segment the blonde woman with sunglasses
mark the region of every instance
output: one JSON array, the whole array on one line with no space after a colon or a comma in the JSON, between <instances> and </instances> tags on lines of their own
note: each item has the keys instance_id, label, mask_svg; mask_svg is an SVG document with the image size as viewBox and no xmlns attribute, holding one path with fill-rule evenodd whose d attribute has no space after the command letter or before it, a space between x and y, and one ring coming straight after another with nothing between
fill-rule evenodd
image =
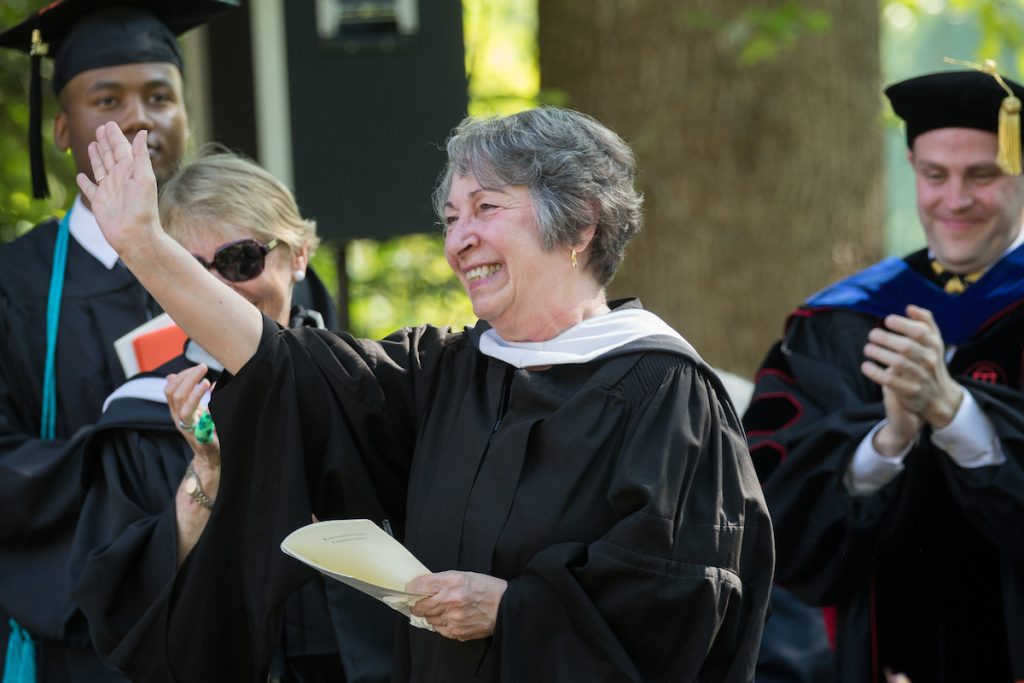
<instances>
[{"instance_id":1,"label":"blonde woman with sunglasses","mask_svg":"<svg viewBox=\"0 0 1024 683\"><path fill-rule=\"evenodd\" d=\"M174 575L198 541L217 505L220 479L220 441L205 402L223 367L191 340L183 354L153 372L134 377L107 400L104 414L85 446L85 499L72 553L71 570L74 596L89 619L93 641L101 655L134 680L164 680L173 673L167 655L151 645L157 642ZM294 286L306 278L309 259L319 242L314 221L303 219L289 190L253 161L211 146L162 186L159 207L164 229L206 269L265 315L285 327L306 326L323 327L321 314L292 304ZM271 677L289 681L346 680L342 656L355 657L365 673L362 681L388 680L390 659L390 615L387 609L359 595L334 595L345 587L328 586L318 577L287 599ZM361 623L359 638L338 642L348 619ZM347 602L357 603L352 609L338 606Z\"/></svg>"}]
</instances>

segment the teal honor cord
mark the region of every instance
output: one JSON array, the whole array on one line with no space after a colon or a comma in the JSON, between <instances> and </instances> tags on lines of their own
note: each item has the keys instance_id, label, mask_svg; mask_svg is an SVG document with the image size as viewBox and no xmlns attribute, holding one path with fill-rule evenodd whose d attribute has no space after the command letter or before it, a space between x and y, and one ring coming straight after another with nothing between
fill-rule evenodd
<instances>
[{"instance_id":1,"label":"teal honor cord","mask_svg":"<svg viewBox=\"0 0 1024 683\"><path fill-rule=\"evenodd\" d=\"M56 383L55 359L62 295L65 278L68 245L70 233L69 226L71 211L68 211L60 222L55 245L46 312L46 352L43 382L43 394L40 438L50 440L55 438L57 388Z\"/></svg>"},{"instance_id":2,"label":"teal honor cord","mask_svg":"<svg viewBox=\"0 0 1024 683\"><path fill-rule=\"evenodd\" d=\"M35 648L34 643L29 633L13 619L9 619L10 634L4 667L3 683L36 683L36 671Z\"/></svg>"}]
</instances>

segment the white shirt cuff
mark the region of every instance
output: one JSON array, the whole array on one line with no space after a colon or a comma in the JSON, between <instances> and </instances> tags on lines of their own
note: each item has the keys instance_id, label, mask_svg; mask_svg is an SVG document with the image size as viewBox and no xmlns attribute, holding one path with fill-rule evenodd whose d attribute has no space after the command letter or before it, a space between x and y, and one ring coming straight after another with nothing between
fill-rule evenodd
<instances>
[{"instance_id":1,"label":"white shirt cuff","mask_svg":"<svg viewBox=\"0 0 1024 683\"><path fill-rule=\"evenodd\" d=\"M1006 458L1000 441L991 422L981 409L969 391L962 388L963 399L952 421L945 428L933 430L931 437L932 443L947 454L960 467L970 469L1004 464Z\"/></svg>"},{"instance_id":2,"label":"white shirt cuff","mask_svg":"<svg viewBox=\"0 0 1024 683\"><path fill-rule=\"evenodd\" d=\"M888 420L882 420L860 442L848 469L843 481L848 492L853 496L864 496L874 493L895 479L904 469L903 461L911 449L914 443L909 444L901 453L895 456L884 456L877 452L873 445L873 438L880 428L886 424Z\"/></svg>"}]
</instances>

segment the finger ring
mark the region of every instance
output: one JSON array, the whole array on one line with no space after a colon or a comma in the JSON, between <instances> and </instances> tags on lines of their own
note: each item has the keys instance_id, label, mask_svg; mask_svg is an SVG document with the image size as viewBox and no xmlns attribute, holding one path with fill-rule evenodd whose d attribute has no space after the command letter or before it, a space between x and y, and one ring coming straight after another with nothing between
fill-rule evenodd
<instances>
[{"instance_id":1,"label":"finger ring","mask_svg":"<svg viewBox=\"0 0 1024 683\"><path fill-rule=\"evenodd\" d=\"M107 174L104 174L106 175L101 176L96 180L96 184L99 185L107 176Z\"/></svg>"},{"instance_id":2,"label":"finger ring","mask_svg":"<svg viewBox=\"0 0 1024 683\"><path fill-rule=\"evenodd\" d=\"M193 431L196 425L188 423L183 419L179 419L178 424L179 429L186 431Z\"/></svg>"}]
</instances>

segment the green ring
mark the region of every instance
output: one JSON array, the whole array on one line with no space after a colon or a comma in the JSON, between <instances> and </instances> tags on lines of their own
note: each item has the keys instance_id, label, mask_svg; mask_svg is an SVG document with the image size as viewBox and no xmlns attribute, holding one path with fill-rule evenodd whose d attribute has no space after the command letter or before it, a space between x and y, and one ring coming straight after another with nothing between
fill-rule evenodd
<instances>
[{"instance_id":1,"label":"green ring","mask_svg":"<svg viewBox=\"0 0 1024 683\"><path fill-rule=\"evenodd\" d=\"M206 444L212 441L215 430L214 422L209 411L205 411L200 417L193 430L196 439L199 443Z\"/></svg>"}]
</instances>

